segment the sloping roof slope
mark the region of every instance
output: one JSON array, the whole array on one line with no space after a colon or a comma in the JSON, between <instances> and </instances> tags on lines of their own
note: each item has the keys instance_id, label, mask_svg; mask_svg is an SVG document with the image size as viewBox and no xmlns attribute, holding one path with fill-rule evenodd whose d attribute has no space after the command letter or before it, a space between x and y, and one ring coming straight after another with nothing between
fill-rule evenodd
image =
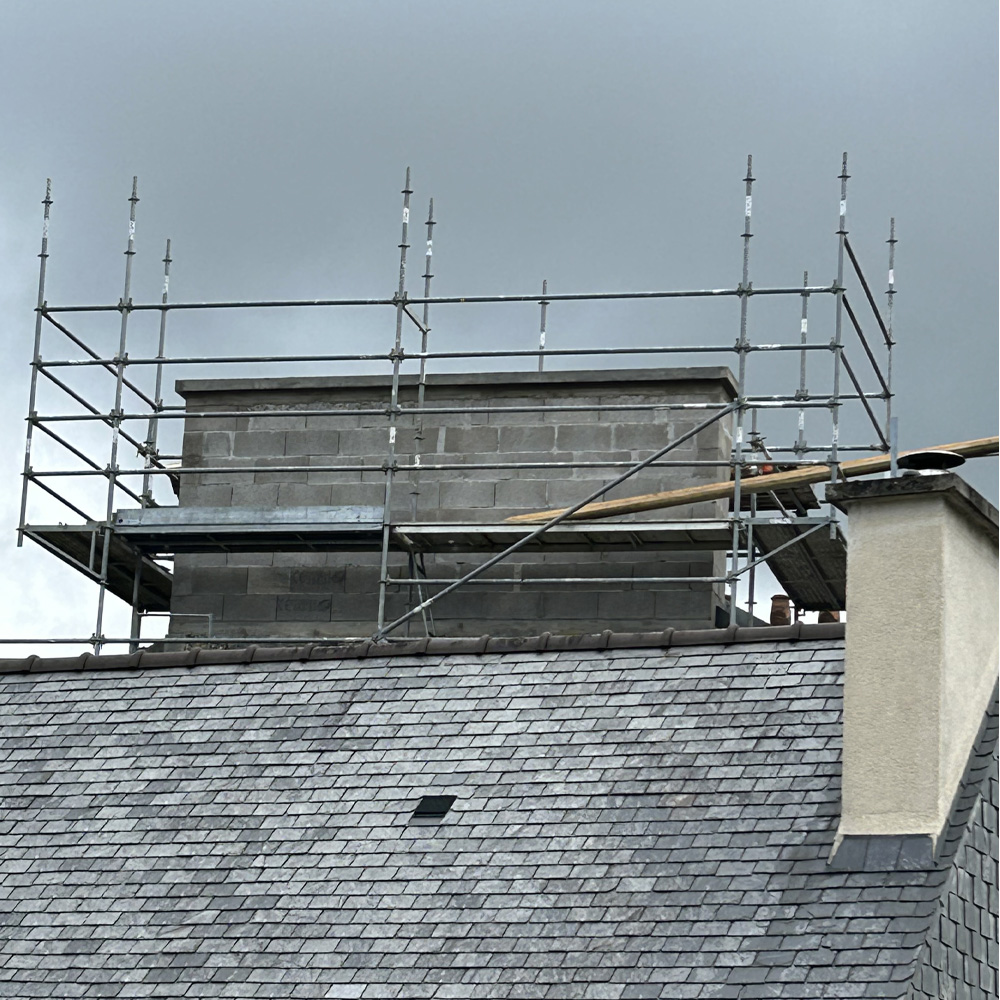
<instances>
[{"instance_id":1,"label":"sloping roof slope","mask_svg":"<svg viewBox=\"0 0 1000 1000\"><path fill-rule=\"evenodd\" d=\"M947 860L925 871L836 871L827 866L839 812L842 639L735 642L650 647L489 652L329 659L317 648L281 661L230 652L191 658L145 656L142 669L89 668L1 676L0 903L6 922L0 953L0 994L21 997L474 997L577 998L902 997L925 950L947 876ZM441 822L409 821L420 798L431 794L457 798ZM972 768L949 844L953 856L983 774ZM986 760L997 740L995 726L976 750Z\"/></svg>"}]
</instances>

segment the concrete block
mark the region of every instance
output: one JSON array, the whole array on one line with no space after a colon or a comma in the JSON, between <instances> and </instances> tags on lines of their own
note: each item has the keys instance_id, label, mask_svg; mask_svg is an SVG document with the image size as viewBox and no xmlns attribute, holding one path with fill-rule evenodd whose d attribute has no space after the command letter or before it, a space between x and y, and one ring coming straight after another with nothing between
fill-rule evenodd
<instances>
[{"instance_id":1,"label":"concrete block","mask_svg":"<svg viewBox=\"0 0 1000 1000\"><path fill-rule=\"evenodd\" d=\"M658 450L669 443L671 439L669 429L665 422L660 423L652 422L646 423L621 423L613 425L613 442L616 449L646 452L652 452Z\"/></svg>"},{"instance_id":2,"label":"concrete block","mask_svg":"<svg viewBox=\"0 0 1000 1000\"><path fill-rule=\"evenodd\" d=\"M302 430L289 430L285 439L285 454L291 456L304 456L321 455L334 456L340 453L340 432L335 430Z\"/></svg>"},{"instance_id":3,"label":"concrete block","mask_svg":"<svg viewBox=\"0 0 1000 1000\"><path fill-rule=\"evenodd\" d=\"M333 491L333 486L301 483L284 483L279 486L278 507L319 506L330 505Z\"/></svg>"},{"instance_id":4,"label":"concrete block","mask_svg":"<svg viewBox=\"0 0 1000 1000\"><path fill-rule=\"evenodd\" d=\"M364 632L369 630L376 620L377 612L377 590L371 590L363 594L346 593L337 595L331 602L331 608L326 617L334 621L361 623L365 626L356 631Z\"/></svg>"},{"instance_id":5,"label":"concrete block","mask_svg":"<svg viewBox=\"0 0 1000 1000\"><path fill-rule=\"evenodd\" d=\"M368 427L362 426L356 429L345 429L339 433L339 455L344 456L370 457L378 456L380 462L388 453L389 437L387 424L383 421L380 427Z\"/></svg>"},{"instance_id":6,"label":"concrete block","mask_svg":"<svg viewBox=\"0 0 1000 1000\"><path fill-rule=\"evenodd\" d=\"M234 432L237 428L237 418L233 417L198 416L186 416L184 421L185 433L216 431Z\"/></svg>"},{"instance_id":7,"label":"concrete block","mask_svg":"<svg viewBox=\"0 0 1000 1000\"><path fill-rule=\"evenodd\" d=\"M712 600L709 585L705 584L703 589L684 589L657 591L655 595L655 616L668 622L680 618L705 620L711 616Z\"/></svg>"},{"instance_id":8,"label":"concrete block","mask_svg":"<svg viewBox=\"0 0 1000 1000\"><path fill-rule=\"evenodd\" d=\"M192 593L215 594L222 594L245 593L247 585L247 567L222 566L218 567L206 566L197 566L191 570L190 576Z\"/></svg>"},{"instance_id":9,"label":"concrete block","mask_svg":"<svg viewBox=\"0 0 1000 1000\"><path fill-rule=\"evenodd\" d=\"M285 445L285 431L237 431L234 436L233 452L235 456L251 457L264 456L283 456Z\"/></svg>"},{"instance_id":10,"label":"concrete block","mask_svg":"<svg viewBox=\"0 0 1000 1000\"><path fill-rule=\"evenodd\" d=\"M500 427L498 437L498 449L501 454L520 452L551 452L555 449L556 430L553 426L540 424L524 424L519 426L505 427Z\"/></svg>"},{"instance_id":11,"label":"concrete block","mask_svg":"<svg viewBox=\"0 0 1000 1000\"><path fill-rule=\"evenodd\" d=\"M272 508L277 507L278 499L279 483L270 483L266 484L253 482L233 484L232 491L232 506Z\"/></svg>"},{"instance_id":12,"label":"concrete block","mask_svg":"<svg viewBox=\"0 0 1000 1000\"><path fill-rule=\"evenodd\" d=\"M356 416L321 415L319 416L307 416L306 421L306 428L310 430L314 429L323 430L342 430L360 427L361 418ZM324 408L332 408L324 404Z\"/></svg>"},{"instance_id":13,"label":"concrete block","mask_svg":"<svg viewBox=\"0 0 1000 1000\"><path fill-rule=\"evenodd\" d=\"M499 435L497 426L487 426L467 427L452 426L445 429L444 442L444 451L457 455L494 454L498 451Z\"/></svg>"},{"instance_id":14,"label":"concrete block","mask_svg":"<svg viewBox=\"0 0 1000 1000\"><path fill-rule=\"evenodd\" d=\"M270 567L273 562L273 553L263 552L247 552L245 553L232 553L227 556L227 565L235 567Z\"/></svg>"},{"instance_id":15,"label":"concrete block","mask_svg":"<svg viewBox=\"0 0 1000 1000\"><path fill-rule=\"evenodd\" d=\"M537 411L531 411L513 412L505 409L499 412L494 411L489 414L487 424L499 427L510 427L526 424L536 425L545 423L544 414ZM548 401L538 396L525 396L521 397L507 397L490 399L482 404L499 407L527 406L534 407L544 404Z\"/></svg>"},{"instance_id":16,"label":"concrete block","mask_svg":"<svg viewBox=\"0 0 1000 1000\"><path fill-rule=\"evenodd\" d=\"M280 621L329 621L331 616L331 598L317 595L304 595L290 594L273 597L276 602L276 618Z\"/></svg>"},{"instance_id":17,"label":"concrete block","mask_svg":"<svg viewBox=\"0 0 1000 1000\"><path fill-rule=\"evenodd\" d=\"M324 566L328 564L329 554L321 552L275 552L273 558L273 565L277 567Z\"/></svg>"},{"instance_id":18,"label":"concrete block","mask_svg":"<svg viewBox=\"0 0 1000 1000\"><path fill-rule=\"evenodd\" d=\"M256 567L248 569L247 590L248 594L280 594L289 593L291 568L285 567L267 566L269 567Z\"/></svg>"},{"instance_id":19,"label":"concrete block","mask_svg":"<svg viewBox=\"0 0 1000 1000\"><path fill-rule=\"evenodd\" d=\"M223 617L225 621L263 622L274 621L276 612L276 597L272 595L237 593L223 593Z\"/></svg>"},{"instance_id":20,"label":"concrete block","mask_svg":"<svg viewBox=\"0 0 1000 1000\"><path fill-rule=\"evenodd\" d=\"M617 628L616 623L638 619L652 619L655 615L655 605L654 594L644 589L632 590L619 590L613 591L609 590L599 594L598 616L603 628Z\"/></svg>"},{"instance_id":21,"label":"concrete block","mask_svg":"<svg viewBox=\"0 0 1000 1000\"><path fill-rule=\"evenodd\" d=\"M216 484L212 485L206 484L198 487L191 491L185 498L185 505L198 506L208 506L229 507L232 503L233 489L231 485Z\"/></svg>"},{"instance_id":22,"label":"concrete block","mask_svg":"<svg viewBox=\"0 0 1000 1000\"><path fill-rule=\"evenodd\" d=\"M337 506L349 505L372 506L381 506L384 502L385 489L384 484L359 482L348 485L334 485L325 488L330 490L330 498L326 503Z\"/></svg>"},{"instance_id":23,"label":"concrete block","mask_svg":"<svg viewBox=\"0 0 1000 1000\"><path fill-rule=\"evenodd\" d=\"M246 430L252 432L267 430L273 430L289 432L303 430L306 426L306 416L264 416L252 415L250 417L241 419L239 430ZM280 408L288 409L293 407L284 406Z\"/></svg>"},{"instance_id":24,"label":"concrete block","mask_svg":"<svg viewBox=\"0 0 1000 1000\"><path fill-rule=\"evenodd\" d=\"M599 600L602 595L599 591L577 589L549 591L541 587L537 587L542 599L543 618L546 622L557 619L586 622L596 626L599 620ZM598 630L616 627L612 624L602 624ZM592 631L589 627L583 631Z\"/></svg>"},{"instance_id":25,"label":"concrete block","mask_svg":"<svg viewBox=\"0 0 1000 1000\"><path fill-rule=\"evenodd\" d=\"M495 486L494 482L476 481L459 481L440 483L440 507L461 512L469 508L492 508L495 503Z\"/></svg>"},{"instance_id":26,"label":"concrete block","mask_svg":"<svg viewBox=\"0 0 1000 1000\"><path fill-rule=\"evenodd\" d=\"M543 507L547 505L547 479L520 479L502 480L496 484L495 500L497 508L505 508Z\"/></svg>"},{"instance_id":27,"label":"concrete block","mask_svg":"<svg viewBox=\"0 0 1000 1000\"><path fill-rule=\"evenodd\" d=\"M294 568L290 570L289 591L294 594L329 594L333 592L343 592L345 587L346 566L334 567L306 567Z\"/></svg>"},{"instance_id":28,"label":"concrete block","mask_svg":"<svg viewBox=\"0 0 1000 1000\"><path fill-rule=\"evenodd\" d=\"M213 615L213 622L219 622L223 617L223 595L200 594L185 596L175 594L172 598L171 605L171 631L174 625L173 619L178 619L177 624L181 625L186 631L199 631L203 634L207 634L207 618L198 616Z\"/></svg>"},{"instance_id":29,"label":"concrete block","mask_svg":"<svg viewBox=\"0 0 1000 1000\"><path fill-rule=\"evenodd\" d=\"M576 422L577 414L566 415L575 422L571 423L560 423L556 429L556 444L559 449L577 452L587 452L587 459L600 457L589 453L594 452L606 452L612 450L612 427L597 423L584 423Z\"/></svg>"}]
</instances>

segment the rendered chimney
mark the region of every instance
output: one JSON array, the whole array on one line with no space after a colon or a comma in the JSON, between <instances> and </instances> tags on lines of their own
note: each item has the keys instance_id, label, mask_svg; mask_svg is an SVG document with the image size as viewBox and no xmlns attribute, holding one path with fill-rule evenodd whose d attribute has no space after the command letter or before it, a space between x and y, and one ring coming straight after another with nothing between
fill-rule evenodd
<instances>
[{"instance_id":1,"label":"rendered chimney","mask_svg":"<svg viewBox=\"0 0 1000 1000\"><path fill-rule=\"evenodd\" d=\"M955 474L860 481L829 487L826 497L848 513L848 561L842 812L838 838L928 837L931 852L945 823L997 678L997 510Z\"/></svg>"}]
</instances>

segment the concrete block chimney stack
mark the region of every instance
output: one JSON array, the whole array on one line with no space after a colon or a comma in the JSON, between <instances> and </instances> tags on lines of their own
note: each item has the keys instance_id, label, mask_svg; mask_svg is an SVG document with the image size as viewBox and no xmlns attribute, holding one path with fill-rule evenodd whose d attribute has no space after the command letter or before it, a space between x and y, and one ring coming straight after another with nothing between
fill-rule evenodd
<instances>
[{"instance_id":1,"label":"concrete block chimney stack","mask_svg":"<svg viewBox=\"0 0 1000 1000\"><path fill-rule=\"evenodd\" d=\"M835 485L827 489L827 498L848 514L848 563L842 807L836 856L862 858L866 841L901 837L909 840L913 865L934 853L960 783L985 710L998 680L998 515L996 509L955 474L911 476Z\"/></svg>"}]
</instances>

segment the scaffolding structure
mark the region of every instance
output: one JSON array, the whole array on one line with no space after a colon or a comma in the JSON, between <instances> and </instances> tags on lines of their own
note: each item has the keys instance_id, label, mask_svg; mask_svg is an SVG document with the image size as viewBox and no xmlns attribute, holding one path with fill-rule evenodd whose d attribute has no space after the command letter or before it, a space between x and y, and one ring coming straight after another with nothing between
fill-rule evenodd
<instances>
[{"instance_id":1,"label":"scaffolding structure","mask_svg":"<svg viewBox=\"0 0 1000 1000\"><path fill-rule=\"evenodd\" d=\"M45 298L52 185L46 187L18 535L44 547L96 583L95 627L92 636L7 638L3 642L89 644L97 652L109 644L138 648L143 617L170 614L171 574L163 562L179 552L362 550L379 553L378 597L368 638L391 640L417 622L431 635L435 602L461 587L516 582L487 572L516 552L559 544L594 550L615 545L615 531L635 543L725 551L726 573L697 581L729 586L729 623L738 621L737 588L744 580L752 622L756 571L765 561L802 609L842 609L845 545L833 510L822 511L812 494L743 492L744 483L763 466L828 465L835 481L841 461L861 453L895 453L892 378L895 222L890 223L886 308L883 316L849 239L847 227L847 153L841 166L836 281L780 287L754 287L751 280L752 158L747 158L741 277L737 286L688 290L552 293L544 281L539 294L432 296L433 199L428 210L422 295L410 296L407 285L411 190L409 168L403 190L398 282L392 295L380 298L182 302L169 301L171 246L167 239L160 302L133 302L137 183L131 189L123 293L117 304L53 305ZM257 465L185 466L160 448L165 423L245 415L247 410L199 412L164 400L164 374L203 365L251 365L274 370L289 364L355 364L388 365L392 380L384 407L255 409L254 417L355 416L385 420L384 505L308 520L280 510L253 523L206 524L184 508L158 502L156 485L215 473L258 473ZM555 413L571 410L687 409L696 411L697 425L638 461L448 463L400 459L395 448L400 418L468 414L475 406L431 407L424 399L429 370L435 362L491 363L503 359L527 361L542 371L545 360L692 355L735 357L737 393L732 403L597 404L585 407L538 404L501 407L504 412ZM475 522L464 525L463 549L486 557L457 578L432 578L420 571L420 552L435 552L437 525L416 523L396 524L391 513L394 484L402 471L413 477L478 469L497 474L528 468L574 468L583 465L607 467L609 479L599 488L539 526ZM351 306L393 310L394 330L390 349L382 353L170 355L167 350L168 317L181 311L330 309ZM719 470L734 482L729 516L710 521L656 521L622 524L573 521L576 511L648 468L712 464L677 460L670 453L712 424L732 419L732 452ZM550 310L562 303L682 299L738 299L740 325L735 343L547 347L546 328ZM539 307L538 346L492 350L431 351L431 308L471 304L533 303ZM799 337L783 343L753 343L747 322L752 297L798 297ZM784 393L763 395L748 392L747 360L753 354L798 356L798 381ZM74 316L119 314L117 351L108 357L69 327ZM110 373L114 380L114 406L104 410L67 382L71 369ZM142 312L159 315L156 354L130 354L130 321ZM781 445L766 444L760 423L777 410L797 414L797 437ZM103 634L108 593L132 605L132 624L128 637ZM107 437L107 465L67 438L69 424L99 428ZM372 473L373 465L313 464L306 458L267 468L269 472ZM829 339L810 337L809 304L814 296L834 299ZM854 407L874 435L868 442L841 443L844 406ZM73 461L44 468L33 466L31 449L41 435ZM80 519L71 523L33 522L28 515L37 496ZM848 296L847 279L856 282L878 329L873 344ZM810 445L804 433L807 412L828 413L830 440ZM825 355L832 365L832 392L810 391L817 372L806 360ZM100 510L86 510L75 490L79 483L105 482ZM392 588L412 595L405 614L388 619L385 598ZM601 584L692 582L692 577L602 577ZM400 405L400 379L405 370L418 379L417 405ZM73 346L77 357L44 357L43 335ZM39 413L39 389L44 383L69 405ZM208 615L208 629L199 643L246 643L245 637L218 635ZM593 577L554 576L516 583L595 584ZM405 575L390 573L390 552L405 551L409 569ZM414 328L419 336L419 351L405 349L405 333ZM253 642L316 642L316 636L281 637ZM858 361L878 387L865 390ZM167 637L157 642L189 644L191 637Z\"/></svg>"}]
</instances>

